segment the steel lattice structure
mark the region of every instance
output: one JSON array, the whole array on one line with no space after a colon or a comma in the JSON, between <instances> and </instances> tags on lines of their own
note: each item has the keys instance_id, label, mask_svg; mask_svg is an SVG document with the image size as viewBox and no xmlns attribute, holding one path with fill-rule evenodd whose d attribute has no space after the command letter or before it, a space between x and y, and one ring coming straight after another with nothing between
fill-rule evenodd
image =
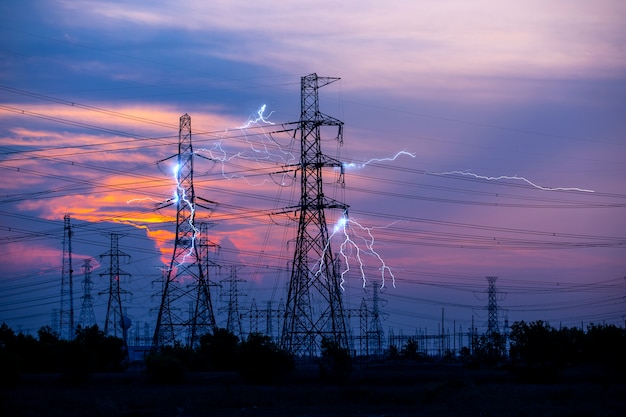
<instances>
[{"instance_id":1,"label":"steel lattice structure","mask_svg":"<svg viewBox=\"0 0 626 417\"><path fill-rule=\"evenodd\" d=\"M322 172L324 167L342 167L340 162L324 155L321 148L321 127L326 126L337 126L337 140L342 143L343 122L321 113L319 109L318 89L340 79L339 78L319 77L314 73L301 78L301 114L299 123L301 150L299 171L300 175L301 193L299 205L295 208L299 213L298 231L288 291L281 343L281 347L298 356L314 356L318 354L322 339L326 338L336 343L341 347L348 348L348 335L344 314L338 272L335 267L334 256L330 246L325 210L333 208L347 211L347 205L331 199L324 195L322 184Z\"/></svg>"},{"instance_id":2,"label":"steel lattice structure","mask_svg":"<svg viewBox=\"0 0 626 417\"><path fill-rule=\"evenodd\" d=\"M73 340L75 335L74 311L73 290L73 277L72 254L72 246L71 239L73 233L71 229L71 220L69 214L65 214L64 219L63 253L62 264L61 289L61 297L59 317L59 334L62 339Z\"/></svg>"},{"instance_id":3,"label":"steel lattice structure","mask_svg":"<svg viewBox=\"0 0 626 417\"><path fill-rule=\"evenodd\" d=\"M197 341L200 329L215 329L215 319L213 311L206 268L200 254L200 229L195 225L196 198L193 183L193 167L194 155L191 134L191 117L186 114L180 117L178 158L175 170L177 185L175 200L176 210L176 235L174 249L170 265L165 275L153 338L153 344L155 348L180 342L183 338L183 332L186 331L188 336L187 344L192 345ZM182 318L183 302L192 302L191 314L186 318Z\"/></svg>"},{"instance_id":4,"label":"steel lattice structure","mask_svg":"<svg viewBox=\"0 0 626 417\"><path fill-rule=\"evenodd\" d=\"M82 328L90 327L96 324L96 320L93 305L93 297L91 293L93 283L91 279L91 272L93 268L91 264L91 259L84 259L84 263L83 267L84 273L84 277L82 282L83 288L83 292L81 310L78 323Z\"/></svg>"},{"instance_id":5,"label":"steel lattice structure","mask_svg":"<svg viewBox=\"0 0 626 417\"><path fill-rule=\"evenodd\" d=\"M497 277L493 276L486 277L489 285L488 288L488 317L487 336L490 337L495 333L499 333L498 316L497 291L495 285Z\"/></svg>"},{"instance_id":6,"label":"steel lattice structure","mask_svg":"<svg viewBox=\"0 0 626 417\"><path fill-rule=\"evenodd\" d=\"M220 310L226 311L227 315L226 330L227 330L241 339L243 335L242 321L241 320L242 314L240 311L239 297L243 295L238 288L238 284L246 281L237 278L237 268L234 266L230 266L230 274L229 278L222 280L223 286L221 287L227 287L225 294L227 300L226 307Z\"/></svg>"},{"instance_id":7,"label":"steel lattice structure","mask_svg":"<svg viewBox=\"0 0 626 417\"><path fill-rule=\"evenodd\" d=\"M104 328L105 335L112 335L117 337L117 330L120 326L123 340L126 346L127 340L127 331L130 324L124 317L122 305L122 295L129 294L128 291L122 290L121 285L121 280L125 277L129 277L130 274L121 270L120 265L120 259L125 258L129 258L129 255L119 250L119 240L122 235L113 233L110 234L110 250L105 253L100 255L100 258L109 257L109 270L99 275L109 277L109 289L99 294L108 294L108 300Z\"/></svg>"}]
</instances>

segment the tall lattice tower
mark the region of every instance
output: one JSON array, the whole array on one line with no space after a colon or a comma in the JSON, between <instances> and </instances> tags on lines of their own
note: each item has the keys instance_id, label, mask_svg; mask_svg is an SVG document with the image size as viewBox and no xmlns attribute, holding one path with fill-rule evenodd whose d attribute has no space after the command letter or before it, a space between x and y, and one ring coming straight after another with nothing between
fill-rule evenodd
<instances>
[{"instance_id":1,"label":"tall lattice tower","mask_svg":"<svg viewBox=\"0 0 626 417\"><path fill-rule=\"evenodd\" d=\"M72 235L70 215L65 213L64 220L63 255L62 264L61 291L61 300L59 314L59 334L62 339L72 340L75 335L74 310L73 289L72 245L71 242Z\"/></svg>"},{"instance_id":2,"label":"tall lattice tower","mask_svg":"<svg viewBox=\"0 0 626 417\"><path fill-rule=\"evenodd\" d=\"M338 271L336 271L333 252L330 247L329 236L324 209L331 208L346 210L348 206L325 196L322 187L322 172L324 167L341 167L340 162L324 155L321 148L321 129L324 125L337 127L337 139L341 144L343 122L323 114L319 110L318 89L340 79L339 78L319 77L314 73L301 78L301 114L299 123L301 150L299 171L300 175L301 193L299 205L295 208L299 213L298 230L286 305L285 317L281 339L281 346L295 355L304 356L317 356L323 338L336 342L342 347L348 348L348 338L340 289Z\"/></svg>"},{"instance_id":3,"label":"tall lattice tower","mask_svg":"<svg viewBox=\"0 0 626 417\"><path fill-rule=\"evenodd\" d=\"M498 277L492 276L486 277L488 284L488 316L487 337L491 336L495 333L499 333L498 318L497 290L495 284Z\"/></svg>"},{"instance_id":4,"label":"tall lattice tower","mask_svg":"<svg viewBox=\"0 0 626 417\"><path fill-rule=\"evenodd\" d=\"M193 164L194 156L191 135L191 117L186 113L180 119L178 158L175 170L177 185L175 203L177 212L175 245L170 265L166 272L153 338L153 348L173 344L184 339L184 332L190 335L189 343L195 343L200 326L215 329L215 320L210 295L207 272L199 250L200 228L194 223L197 203L193 183ZM179 311L184 311L183 303L193 301L195 313L184 319ZM181 305L181 310L177 309L175 305Z\"/></svg>"},{"instance_id":5,"label":"tall lattice tower","mask_svg":"<svg viewBox=\"0 0 626 417\"><path fill-rule=\"evenodd\" d=\"M130 293L121 288L121 282L125 277L129 277L130 274L121 270L120 265L120 260L124 258L129 258L129 255L123 252L119 248L119 244L120 234L110 233L110 250L100 255L100 258L109 257L109 267L107 271L100 274L101 277L106 276L109 281L109 289L99 293L102 294L108 294L108 300L103 332L108 335L118 336L118 328L121 329L120 333L126 345L127 342L127 331L130 324L123 313L122 302L122 296Z\"/></svg>"},{"instance_id":6,"label":"tall lattice tower","mask_svg":"<svg viewBox=\"0 0 626 417\"><path fill-rule=\"evenodd\" d=\"M96 325L96 320L93 305L93 297L91 294L93 283L91 279L91 272L93 268L91 264L91 259L84 259L83 269L84 273L84 277L82 282L83 292L81 310L78 323L82 328L90 327Z\"/></svg>"}]
</instances>

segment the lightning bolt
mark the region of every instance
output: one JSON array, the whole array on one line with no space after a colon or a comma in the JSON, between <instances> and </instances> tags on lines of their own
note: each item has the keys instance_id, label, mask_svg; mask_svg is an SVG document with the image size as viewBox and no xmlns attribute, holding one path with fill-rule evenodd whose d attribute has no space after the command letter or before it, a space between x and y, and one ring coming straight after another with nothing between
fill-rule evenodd
<instances>
[{"instance_id":1,"label":"lightning bolt","mask_svg":"<svg viewBox=\"0 0 626 417\"><path fill-rule=\"evenodd\" d=\"M381 288L384 288L387 277L391 278L393 287L395 288L395 277L392 270L386 263L383 258L374 247L375 243L375 238L373 232L374 227L366 227L355 220L348 217L347 212L344 212L335 225L322 254L315 276L319 276L322 272L323 264L325 256L330 247L330 243L335 236L341 235L344 238L339 246L339 253L345 261L345 267L341 274L340 288L344 290L345 277L351 269L350 265L351 257L355 259L365 288L367 281L365 270L364 255L373 256L378 261L381 275ZM400 156L408 156L415 159L416 154L406 151L400 151L390 157L376 158L372 158L365 162L361 163L342 163L340 169L342 174L348 169L361 169L372 163L397 160ZM396 221L382 228L386 228L396 223L397 221Z\"/></svg>"},{"instance_id":2,"label":"lightning bolt","mask_svg":"<svg viewBox=\"0 0 626 417\"><path fill-rule=\"evenodd\" d=\"M266 119L266 117L268 118L275 112L271 111L269 115L265 116L264 115L266 108L266 104L263 104L256 113L257 117L253 118L249 118L247 122L243 125L236 129L246 129L253 125L259 125L260 122L270 125L274 125L274 123Z\"/></svg>"},{"instance_id":3,"label":"lightning bolt","mask_svg":"<svg viewBox=\"0 0 626 417\"><path fill-rule=\"evenodd\" d=\"M537 189L545 191L576 191L581 192L594 193L594 190L580 188L574 187L547 187L539 185L535 183L524 177L503 175L495 177L486 176L475 174L471 172L467 171L450 171L440 173L432 172L429 174L438 175L457 175L470 176L479 179L484 179L489 181L502 180L513 180L522 181L528 184Z\"/></svg>"},{"instance_id":4,"label":"lightning bolt","mask_svg":"<svg viewBox=\"0 0 626 417\"><path fill-rule=\"evenodd\" d=\"M187 253L183 255L182 260L177 266L183 265L188 257L192 255L195 249L195 243L197 235L201 232L196 228L193 221L195 214L195 205L190 201L188 199L186 195L185 190L181 185L179 179L179 172L180 168L179 164L175 164L173 168L174 180L175 178L177 192L174 195L173 200L174 204L178 204L180 195L183 203L186 204L190 211L189 219L188 222L190 227L193 231L191 240L191 244Z\"/></svg>"},{"instance_id":5,"label":"lightning bolt","mask_svg":"<svg viewBox=\"0 0 626 417\"><path fill-rule=\"evenodd\" d=\"M243 178L249 185L256 186L262 185L268 182L267 179L257 182L250 182L245 175L227 172L227 164L234 159L238 159L255 162L268 161L279 161L284 164L288 164L295 161L296 157L289 151L284 149L282 145L269 134L264 131L251 135L246 131L252 127L258 126L262 128L265 125L276 125L268 119L274 112L265 115L266 107L264 103L256 113L256 116L248 119L246 123L233 129L240 130L246 143L246 149L233 152L228 151L225 142L227 138L221 138L210 148L202 148L195 151L197 154L205 153L209 159L221 164L221 171L222 177L229 180L237 178ZM229 130L226 130L223 136L226 136ZM260 140L255 140L251 138L260 138ZM281 181L280 185L285 181Z\"/></svg>"},{"instance_id":6,"label":"lightning bolt","mask_svg":"<svg viewBox=\"0 0 626 417\"><path fill-rule=\"evenodd\" d=\"M341 273L341 277L340 288L344 290L345 276L351 270L350 263L351 257L356 260L363 284L363 288L365 288L367 281L365 270L365 265L363 255L372 256L378 261L381 275L381 288L384 288L387 276L391 278L393 287L395 288L395 276L392 270L386 263L383 258L374 247L375 243L375 238L372 232L375 227L366 227L348 216L347 212L344 212L335 225L327 243L320 261L319 268L315 275L318 276L322 271L322 262L327 251L330 250L330 243L335 236L341 235L343 240L339 246L339 253L345 261L345 267ZM396 221L382 228L389 227L398 222Z\"/></svg>"},{"instance_id":7,"label":"lightning bolt","mask_svg":"<svg viewBox=\"0 0 626 417\"><path fill-rule=\"evenodd\" d=\"M150 197L145 197L143 198L135 198L127 200L126 203L127 205L137 203L148 201L154 202L158 204L163 203L163 200L157 200Z\"/></svg>"},{"instance_id":8,"label":"lightning bolt","mask_svg":"<svg viewBox=\"0 0 626 417\"><path fill-rule=\"evenodd\" d=\"M373 158L363 163L346 163L342 164L342 169L359 169L363 168L372 163L388 161L394 161L401 156L405 155L415 159L416 154L405 151L398 151L395 155L391 157L381 158Z\"/></svg>"}]
</instances>

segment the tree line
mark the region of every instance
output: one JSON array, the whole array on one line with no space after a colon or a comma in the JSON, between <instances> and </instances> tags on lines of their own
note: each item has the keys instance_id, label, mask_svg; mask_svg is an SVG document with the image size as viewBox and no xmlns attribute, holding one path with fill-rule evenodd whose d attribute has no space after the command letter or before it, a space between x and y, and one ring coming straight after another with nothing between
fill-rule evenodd
<instances>
[{"instance_id":1,"label":"tree line","mask_svg":"<svg viewBox=\"0 0 626 417\"><path fill-rule=\"evenodd\" d=\"M526 322L521 321L513 323L507 336L497 333L475 337L471 348L465 347L456 355L450 352L443 360L463 362L468 367L504 368L524 377L546 379L558 377L566 368L588 365L598 370L626 371L626 329L611 325L590 325L584 330L580 328L556 328L543 321ZM122 339L104 334L97 326L78 328L74 340L63 340L47 326L38 330L37 337L16 332L3 323L0 327L0 367L3 371L1 383L5 385L18 382L21 375L31 373L59 373L68 383L83 383L94 373L124 371L129 366L127 350ZM195 348L177 345L164 347L149 354L144 361L144 373L150 381L161 383L175 383L184 381L188 372L236 372L247 381L255 383L280 381L295 369L296 358L277 346L268 336L252 333L244 340L224 329L217 329L212 333L203 335ZM329 340L324 340L321 347L321 356L317 359L320 377L327 381L341 381L350 374L354 359L348 350ZM388 361L423 361L432 359L419 354L418 340L411 338L402 347L390 346L387 355Z\"/></svg>"}]
</instances>

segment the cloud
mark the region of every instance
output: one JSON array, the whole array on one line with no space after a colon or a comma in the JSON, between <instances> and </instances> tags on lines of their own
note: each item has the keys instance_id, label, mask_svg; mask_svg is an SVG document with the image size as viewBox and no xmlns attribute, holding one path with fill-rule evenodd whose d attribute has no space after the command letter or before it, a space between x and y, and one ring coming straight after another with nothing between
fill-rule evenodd
<instances>
[{"instance_id":1,"label":"cloud","mask_svg":"<svg viewBox=\"0 0 626 417\"><path fill-rule=\"evenodd\" d=\"M161 6L122 2L102 2L94 7L82 2L61 2L67 17L81 15L82 19L65 19L65 25L79 27L95 21L107 23L117 30L121 27L131 30L134 24L143 31L174 28L180 31L181 46L206 44L206 54L235 62L247 62L284 71L302 73L314 70L327 75L349 75L345 89L389 89L398 94L429 95L462 91L475 97L510 97L512 92L525 95L535 79L614 78L623 76L625 56L622 46L626 38L621 17L626 11L623 1L586 2L582 1L552 2L535 1L513 4L484 0L479 2L399 1L380 3L355 1L314 3L309 8L300 3L268 2L259 3L220 1L208 3L193 1ZM216 35L225 41L221 45L203 41Z\"/></svg>"}]
</instances>

